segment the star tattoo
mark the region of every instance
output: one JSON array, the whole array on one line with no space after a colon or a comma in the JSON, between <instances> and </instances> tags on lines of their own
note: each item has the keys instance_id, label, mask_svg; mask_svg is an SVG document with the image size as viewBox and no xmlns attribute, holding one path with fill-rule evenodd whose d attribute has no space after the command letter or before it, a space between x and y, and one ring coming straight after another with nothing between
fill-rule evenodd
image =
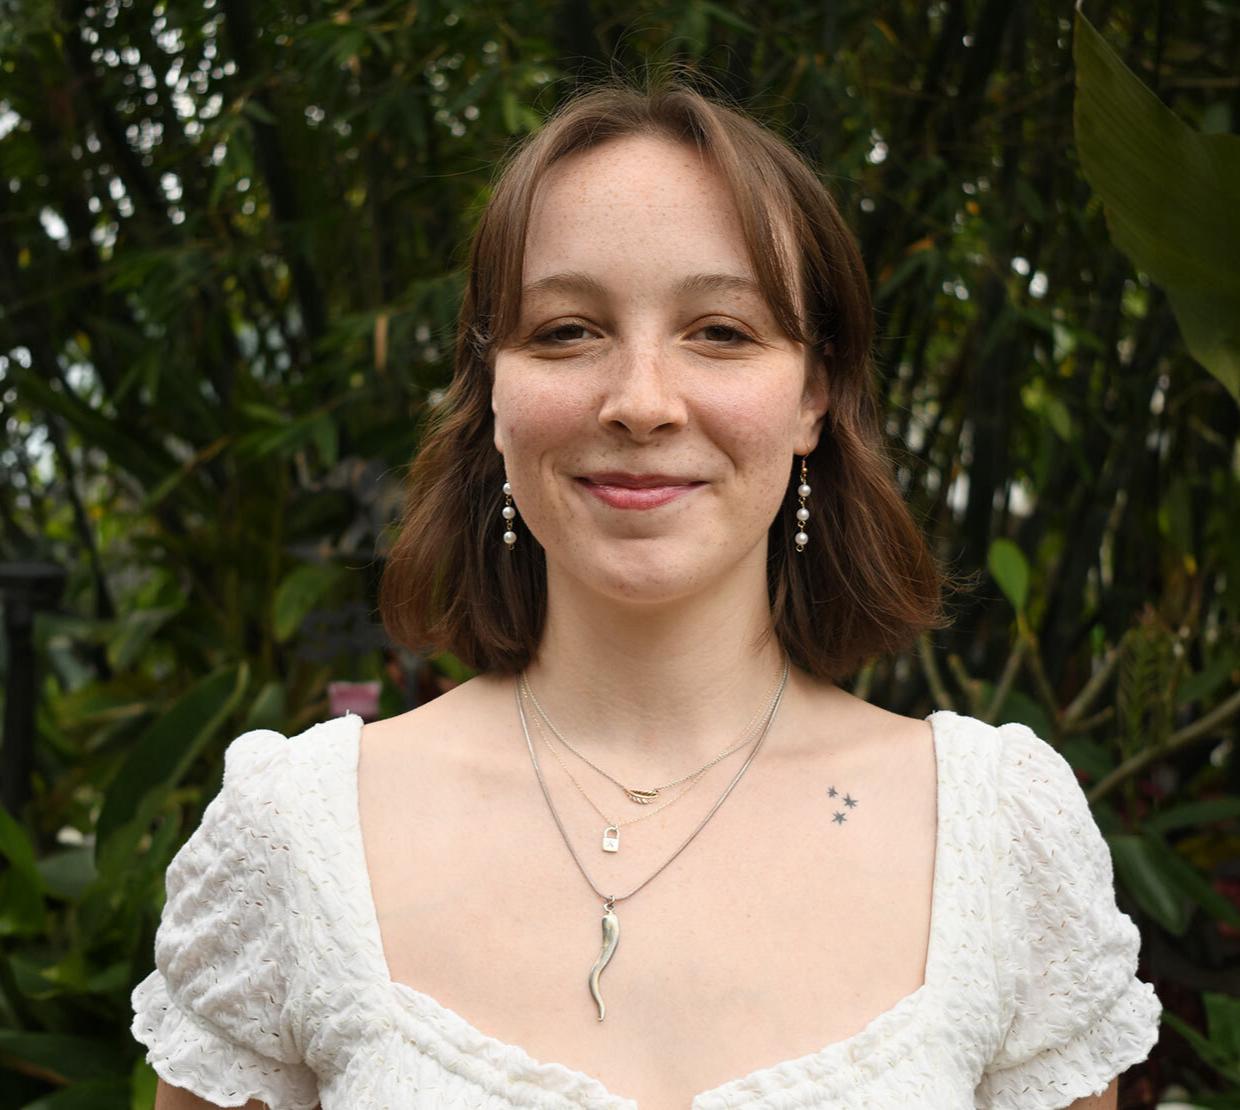
<instances>
[{"instance_id":1,"label":"star tattoo","mask_svg":"<svg viewBox=\"0 0 1240 1110\"><path fill-rule=\"evenodd\" d=\"M845 793L842 800L845 806L849 809L853 808L858 804L857 799L852 798L849 794ZM846 813L843 811L836 811L833 815L832 820L837 824L843 824L846 819ZM827 788L826 793L828 797L835 798L839 795L836 786L832 785Z\"/></svg>"}]
</instances>

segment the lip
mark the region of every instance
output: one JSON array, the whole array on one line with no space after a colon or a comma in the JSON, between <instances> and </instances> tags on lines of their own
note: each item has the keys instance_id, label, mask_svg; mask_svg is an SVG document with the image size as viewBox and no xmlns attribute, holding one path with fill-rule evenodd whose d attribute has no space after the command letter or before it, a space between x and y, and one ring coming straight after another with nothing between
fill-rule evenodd
<instances>
[{"instance_id":1,"label":"lip","mask_svg":"<svg viewBox=\"0 0 1240 1110\"><path fill-rule=\"evenodd\" d=\"M624 510L654 508L670 502L689 493L706 483L702 482L656 486L631 487L597 483L585 478L578 478L574 480L598 499L611 507Z\"/></svg>"},{"instance_id":2,"label":"lip","mask_svg":"<svg viewBox=\"0 0 1240 1110\"><path fill-rule=\"evenodd\" d=\"M700 480L692 479L682 475L674 475L656 472L637 474L619 471L607 471L586 474L579 477L596 484L632 488L668 487L692 484Z\"/></svg>"}]
</instances>

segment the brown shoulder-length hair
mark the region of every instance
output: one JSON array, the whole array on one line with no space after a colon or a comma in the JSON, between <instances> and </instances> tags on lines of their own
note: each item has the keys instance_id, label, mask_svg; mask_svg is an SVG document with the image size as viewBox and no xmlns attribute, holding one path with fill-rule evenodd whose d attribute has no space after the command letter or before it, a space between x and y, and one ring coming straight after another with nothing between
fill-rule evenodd
<instances>
[{"instance_id":1,"label":"brown shoulder-length hair","mask_svg":"<svg viewBox=\"0 0 1240 1110\"><path fill-rule=\"evenodd\" d=\"M637 85L613 74L569 98L504 158L470 245L466 286L458 318L452 382L425 424L419 450L407 473L403 519L384 566L379 592L380 615L388 636L416 652L447 651L477 671L512 675L533 659L542 634L546 609L546 554L527 529L511 550L502 540L505 466L494 445L491 394L495 352L519 324L524 242L534 193L550 167L566 156L623 136L648 134L695 145L727 180L739 214L752 266L782 329L817 352L813 372L827 374L830 402L818 444L808 459L809 543L801 554L794 551L800 459L795 457L786 497L770 528L767 577L773 631L795 664L816 677L838 682L875 656L909 649L923 631L948 626L941 595L953 583L939 566L899 491L884 443L872 361L874 317L865 269L857 244L822 181L785 140L740 109L664 73ZM789 274L777 239L790 230L800 272ZM804 293L805 319L797 318L796 291Z\"/></svg>"}]
</instances>

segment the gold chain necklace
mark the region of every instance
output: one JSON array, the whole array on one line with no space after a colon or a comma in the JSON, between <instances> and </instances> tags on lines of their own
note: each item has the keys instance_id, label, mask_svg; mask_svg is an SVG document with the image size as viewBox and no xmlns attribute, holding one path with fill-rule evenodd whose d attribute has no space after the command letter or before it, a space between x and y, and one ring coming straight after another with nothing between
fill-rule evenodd
<instances>
[{"instance_id":1,"label":"gold chain necklace","mask_svg":"<svg viewBox=\"0 0 1240 1110\"><path fill-rule=\"evenodd\" d=\"M602 851L618 852L620 845L619 829L625 825L632 824L653 816L678 801L691 791L705 773L704 768L694 775L689 784L669 800L637 817L622 821L613 821L604 813L572 774L559 755L546 733L541 719L536 718L535 722L548 748L569 779L596 812L606 823L602 836Z\"/></svg>"},{"instance_id":2,"label":"gold chain necklace","mask_svg":"<svg viewBox=\"0 0 1240 1110\"><path fill-rule=\"evenodd\" d=\"M522 682L522 690L533 700L539 711L535 723L548 748L574 786L606 823L601 840L601 850L616 853L620 848L620 829L625 825L634 823L660 812L687 795L701 780L709 768L747 743L760 714L770 709L770 702L751 719L740 742L688 776L649 793L655 797L661 791L688 780L688 785L669 800L638 817L616 822L602 811L569 770L546 734L544 723L580 758L624 790L631 800L638 800L633 797L634 792L616 781L566 743L537 702L527 683ZM651 800L643 796L638 804L649 805Z\"/></svg>"},{"instance_id":3,"label":"gold chain necklace","mask_svg":"<svg viewBox=\"0 0 1240 1110\"><path fill-rule=\"evenodd\" d=\"M660 792L700 775L724 758L738 750L747 742L750 731L763 713L769 711L776 695L772 694L772 700L766 707L759 709L746 725L742 733L742 739L736 744L720 753L701 768L681 778L657 788L641 789L628 787L592 762L569 743L553 724L530 687L524 670L519 679L522 691L529 696L542 718L555 735L571 752L624 791L631 801L644 805L656 800ZM777 678L777 686L782 685Z\"/></svg>"}]
</instances>

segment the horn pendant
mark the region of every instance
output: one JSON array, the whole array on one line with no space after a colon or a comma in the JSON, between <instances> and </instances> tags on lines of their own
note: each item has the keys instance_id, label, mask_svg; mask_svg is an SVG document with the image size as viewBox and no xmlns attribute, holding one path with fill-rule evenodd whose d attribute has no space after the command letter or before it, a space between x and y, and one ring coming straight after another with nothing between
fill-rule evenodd
<instances>
[{"instance_id":1,"label":"horn pendant","mask_svg":"<svg viewBox=\"0 0 1240 1110\"><path fill-rule=\"evenodd\" d=\"M605 1006L599 991L599 979L602 972L609 962L617 947L619 935L619 921L612 909L612 900L608 899L602 919L602 944L600 952L591 970L589 977L589 988L592 996L598 1007L598 1020L603 1022L605 1014Z\"/></svg>"}]
</instances>

